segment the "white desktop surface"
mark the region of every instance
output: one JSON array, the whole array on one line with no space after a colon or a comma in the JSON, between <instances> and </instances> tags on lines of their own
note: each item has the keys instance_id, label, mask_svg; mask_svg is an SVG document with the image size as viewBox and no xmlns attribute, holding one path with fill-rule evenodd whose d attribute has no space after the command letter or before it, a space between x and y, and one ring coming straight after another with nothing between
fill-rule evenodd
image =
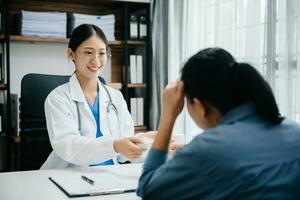
<instances>
[{"instance_id":1,"label":"white desktop surface","mask_svg":"<svg viewBox=\"0 0 300 200\"><path fill-rule=\"evenodd\" d=\"M103 200L107 199L112 200L131 200L140 199L135 192L118 194L87 197L74 198L70 198L65 194L55 185L48 179L50 176L63 174L68 173L110 173L117 174L122 178L133 178L138 181L140 175L142 170L142 164L123 164L125 165L102 166L84 169L65 169L45 170L23 171L16 172L0 173L0 200L49 200L80 199L99 199Z\"/></svg>"}]
</instances>

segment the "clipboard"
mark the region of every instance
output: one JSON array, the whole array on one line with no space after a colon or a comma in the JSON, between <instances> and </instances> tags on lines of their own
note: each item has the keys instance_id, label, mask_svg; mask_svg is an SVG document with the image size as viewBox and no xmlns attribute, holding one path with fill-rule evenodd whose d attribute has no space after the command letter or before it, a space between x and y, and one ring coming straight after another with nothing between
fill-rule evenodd
<instances>
[{"instance_id":1,"label":"clipboard","mask_svg":"<svg viewBox=\"0 0 300 200\"><path fill-rule=\"evenodd\" d=\"M48 179L53 183L63 192L70 198L77 197L92 196L103 195L118 194L122 193L135 192L137 187L137 183L136 180L132 180L122 177L118 178L117 176L110 174L83 174L96 182L94 185L90 184L82 179L80 174L66 174L66 176L52 176Z\"/></svg>"}]
</instances>

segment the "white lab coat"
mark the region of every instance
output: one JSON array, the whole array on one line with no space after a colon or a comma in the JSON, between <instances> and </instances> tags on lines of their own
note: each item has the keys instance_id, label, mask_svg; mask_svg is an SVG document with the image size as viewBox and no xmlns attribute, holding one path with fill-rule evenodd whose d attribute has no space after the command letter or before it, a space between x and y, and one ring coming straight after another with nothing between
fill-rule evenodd
<instances>
[{"instance_id":1,"label":"white lab coat","mask_svg":"<svg viewBox=\"0 0 300 200\"><path fill-rule=\"evenodd\" d=\"M49 94L45 102L45 111L47 126L49 137L53 150L46 161L40 169L62 168L71 167L87 167L91 164L102 162L111 159L117 164L117 161L126 161L126 158L116 153L113 147L113 141L117 138L128 137L134 135L134 126L132 118L127 108L127 105L120 91L114 89L106 86L118 111L118 118L114 111L109 112L109 121L107 113L107 105L109 102L109 97L98 80L99 89L100 127L103 136L96 138L96 122L86 100L76 75L75 74L70 78L69 82L59 86ZM108 121L112 130L112 134L110 133ZM80 119L77 113L80 112Z\"/></svg>"}]
</instances>

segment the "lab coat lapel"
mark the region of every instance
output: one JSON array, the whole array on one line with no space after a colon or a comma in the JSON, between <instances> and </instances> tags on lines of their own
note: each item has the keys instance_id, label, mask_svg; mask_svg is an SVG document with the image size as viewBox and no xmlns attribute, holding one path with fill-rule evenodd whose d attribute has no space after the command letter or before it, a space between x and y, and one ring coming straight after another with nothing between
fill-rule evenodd
<instances>
[{"instance_id":1,"label":"lab coat lapel","mask_svg":"<svg viewBox=\"0 0 300 200\"><path fill-rule=\"evenodd\" d=\"M99 80L98 79L99 91L99 103L100 113L99 111L100 117L99 115L100 123L100 128L103 135L103 136L110 135L111 135L108 125L107 115L107 111L106 111L108 103L109 103L109 99L107 94L105 90L103 85L101 84Z\"/></svg>"},{"instance_id":2,"label":"lab coat lapel","mask_svg":"<svg viewBox=\"0 0 300 200\"><path fill-rule=\"evenodd\" d=\"M77 101L77 105L80 113L80 121L81 133L85 135L89 135L92 137L96 137L96 123L92 113L88 105L78 80L76 76L76 74L73 74L69 81L70 83L70 92L72 100L76 103Z\"/></svg>"},{"instance_id":3,"label":"lab coat lapel","mask_svg":"<svg viewBox=\"0 0 300 200\"><path fill-rule=\"evenodd\" d=\"M76 74L73 74L70 79L69 81L70 83L70 91L71 97L73 101L81 102L85 102L86 101L82 90L78 80L76 76Z\"/></svg>"}]
</instances>

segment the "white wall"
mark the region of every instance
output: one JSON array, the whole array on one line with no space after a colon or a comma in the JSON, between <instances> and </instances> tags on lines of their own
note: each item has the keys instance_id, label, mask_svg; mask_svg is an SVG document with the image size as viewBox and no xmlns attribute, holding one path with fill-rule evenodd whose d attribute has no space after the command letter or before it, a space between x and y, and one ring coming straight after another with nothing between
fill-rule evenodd
<instances>
[{"instance_id":1,"label":"white wall","mask_svg":"<svg viewBox=\"0 0 300 200\"><path fill-rule=\"evenodd\" d=\"M14 41L10 43L10 75L11 93L16 93L20 97L20 90L22 77L28 73L58 74L65 75L70 75L74 72L74 68L70 60L68 60L66 51L67 47L67 43L58 43L36 42L35 43L29 42L18 42Z\"/></svg>"}]
</instances>

